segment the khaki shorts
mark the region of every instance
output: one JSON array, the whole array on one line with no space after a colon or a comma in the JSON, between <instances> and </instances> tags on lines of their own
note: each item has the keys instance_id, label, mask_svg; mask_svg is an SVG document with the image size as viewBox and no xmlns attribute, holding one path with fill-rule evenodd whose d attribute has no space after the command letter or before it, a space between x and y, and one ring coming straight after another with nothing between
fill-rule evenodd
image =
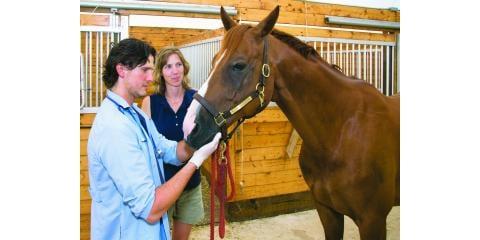
<instances>
[{"instance_id":1,"label":"khaki shorts","mask_svg":"<svg viewBox=\"0 0 480 240\"><path fill-rule=\"evenodd\" d=\"M198 185L198 186L192 189L183 191L183 192L171 208L168 210L169 222L173 224L172 218L175 220L191 225L199 223L204 217L204 210L202 197L201 184Z\"/></svg>"}]
</instances>

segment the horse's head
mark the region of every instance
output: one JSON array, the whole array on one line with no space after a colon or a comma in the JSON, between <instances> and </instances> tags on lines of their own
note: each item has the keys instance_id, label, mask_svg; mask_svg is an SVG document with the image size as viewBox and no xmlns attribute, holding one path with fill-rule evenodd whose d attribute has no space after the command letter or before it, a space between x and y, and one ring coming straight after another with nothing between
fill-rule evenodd
<instances>
[{"instance_id":1,"label":"horse's head","mask_svg":"<svg viewBox=\"0 0 480 240\"><path fill-rule=\"evenodd\" d=\"M208 79L200 89L195 99L190 106L184 121L184 132L187 137L187 143L197 149L212 139L216 132L221 131L223 139L227 139L231 136L227 132L227 127L236 122L252 117L265 108L272 98L274 85L273 81L274 69L269 66L268 54L269 34L272 30L277 20L279 13L278 5L270 14L255 27L239 25L230 18L222 7L221 12L221 19L227 32L224 37L221 49L215 56L212 63L212 69Z\"/></svg>"}]
</instances>

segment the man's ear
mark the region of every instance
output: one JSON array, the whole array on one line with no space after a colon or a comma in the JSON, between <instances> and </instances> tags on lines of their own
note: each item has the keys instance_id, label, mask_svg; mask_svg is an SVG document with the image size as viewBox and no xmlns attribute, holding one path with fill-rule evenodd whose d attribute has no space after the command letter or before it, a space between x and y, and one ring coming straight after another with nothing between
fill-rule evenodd
<instances>
[{"instance_id":1,"label":"man's ear","mask_svg":"<svg viewBox=\"0 0 480 240\"><path fill-rule=\"evenodd\" d=\"M121 64L117 64L116 67L117 75L118 73L119 77L124 78L125 72L125 67Z\"/></svg>"}]
</instances>

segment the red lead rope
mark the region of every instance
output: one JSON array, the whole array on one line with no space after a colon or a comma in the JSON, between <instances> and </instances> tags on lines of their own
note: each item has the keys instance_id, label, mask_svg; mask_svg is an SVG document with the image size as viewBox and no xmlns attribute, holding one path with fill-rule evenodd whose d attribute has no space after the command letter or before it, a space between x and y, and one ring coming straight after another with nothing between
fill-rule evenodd
<instances>
[{"instance_id":1,"label":"red lead rope","mask_svg":"<svg viewBox=\"0 0 480 240\"><path fill-rule=\"evenodd\" d=\"M223 240L225 233L225 202L231 200L235 193L235 189L233 177L231 168L231 164L229 152L229 145L222 141L219 147L213 155L211 165L211 178L210 185L211 189L210 196L210 239L213 240L214 238L215 212L215 196L218 198L220 207L219 216L219 235ZM230 181L231 191L230 195L226 198L226 188L227 174Z\"/></svg>"}]
</instances>

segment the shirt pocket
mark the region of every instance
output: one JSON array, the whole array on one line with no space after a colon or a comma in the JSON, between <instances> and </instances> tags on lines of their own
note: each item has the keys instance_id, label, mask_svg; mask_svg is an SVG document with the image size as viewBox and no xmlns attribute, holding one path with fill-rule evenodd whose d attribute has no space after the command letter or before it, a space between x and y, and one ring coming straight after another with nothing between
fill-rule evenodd
<instances>
[{"instance_id":1,"label":"shirt pocket","mask_svg":"<svg viewBox=\"0 0 480 240\"><path fill-rule=\"evenodd\" d=\"M146 137L142 134L138 136L138 142L141 149L144 153L147 152L148 152L148 142Z\"/></svg>"},{"instance_id":2,"label":"shirt pocket","mask_svg":"<svg viewBox=\"0 0 480 240\"><path fill-rule=\"evenodd\" d=\"M103 199L102 196L101 191L96 190L90 187L88 189L92 198L92 200L100 204L103 203Z\"/></svg>"}]
</instances>

